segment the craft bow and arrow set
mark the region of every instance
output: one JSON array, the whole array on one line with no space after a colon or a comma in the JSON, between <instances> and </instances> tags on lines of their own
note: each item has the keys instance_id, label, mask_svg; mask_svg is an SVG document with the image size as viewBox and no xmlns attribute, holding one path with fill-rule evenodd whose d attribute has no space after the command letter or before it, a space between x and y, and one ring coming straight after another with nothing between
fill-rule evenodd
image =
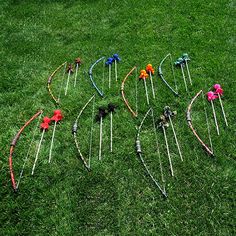
<instances>
[{"instance_id":1,"label":"craft bow and arrow set","mask_svg":"<svg viewBox=\"0 0 236 236\"><path fill-rule=\"evenodd\" d=\"M80 84L80 78L86 76L95 90L95 93L85 100L83 106L78 108L79 112L72 126L72 132L78 156L86 169L92 172L91 157L100 161L103 159L104 135L109 135L109 152L114 153L113 136L116 131L113 127L113 117L118 113L126 111L130 112L132 121L137 130L137 134L135 142L136 151L137 155L147 174L164 197L168 197L164 172L163 159L168 160L168 166L170 176L176 176L175 167L173 163L173 157L168 136L172 135L173 139L171 139L176 147L176 156L179 156L178 160L183 162L186 157L182 150L182 146L179 140L175 122L178 117L178 107L172 108L167 103L159 116L155 116L155 106L151 104L158 104L157 97L157 90L156 81L162 81L166 89L166 93L174 94L174 97L184 96L189 94L189 86L193 86L194 80L191 76L190 71L190 58L186 52L174 62L169 52L161 61L157 68L157 74L152 64L147 64L138 74L136 65L122 78L118 73L118 65L121 61L119 55L115 54L107 58L104 55L92 63L88 70L88 73L82 72L83 64L81 58L76 58L73 63L64 62L54 70L47 80L47 87L49 95L57 108L61 102L61 93L64 88L64 98L69 95L71 87L75 87ZM60 144L55 142L55 137L60 130L56 132L58 124L63 126L64 114L63 109L56 109L48 116L42 117L43 111L39 110L21 127L11 142L9 160L10 175L13 189L16 193L25 170L26 164L32 155L34 159L30 175L34 175L37 165L39 159L46 158L40 155L43 140L46 135L51 135L51 139L48 157L48 164L52 165L55 160L54 146ZM228 126L227 116L224 109L223 102L224 91L220 84L214 84L211 91L206 91L201 90L196 93L186 107L186 118L188 126L207 154L214 156L209 118L213 119L217 135L220 135L220 131L218 119L219 114L216 114L215 106L220 106L225 125ZM151 170L151 166L146 162L146 158L149 154L145 146L142 146L142 131L149 117L152 125L150 132L154 132L156 145L157 157L158 164L159 162L161 178L159 180ZM26 127L38 118L37 126L32 133L33 138L30 143L29 148L25 155L23 165L20 171L14 169L14 164L13 160L17 158L17 153L14 152L15 147L21 135ZM109 92L113 86L120 84L121 96L124 102L123 104L117 104L109 100L105 106L98 106L95 110L96 102L100 99L105 100L105 94L102 87L99 86L99 76L95 76L94 72L98 66L103 67L102 78L106 83ZM208 135L209 137L209 146L196 129L197 123L192 117L192 108L198 97L202 97ZM80 133L80 125L83 114L88 107L92 109L90 128L88 154L83 153L81 146ZM146 103L146 113L138 112L138 90L143 89L146 98L140 102ZM94 131L93 127L97 123L99 127L99 140L97 153L91 151L94 141ZM179 81L183 82L185 90L179 93L176 80L175 71L180 68L181 74ZM58 95L53 90L51 86L54 80L59 73L61 78ZM41 136L35 149L35 154L31 155L32 146L37 132L41 131ZM163 137L163 144L165 147L165 152L160 153L160 142L157 133ZM125 95L128 90L132 91L132 99L135 100L135 105L130 102L130 98ZM167 78L166 72L167 68L172 72L171 79ZM109 124L109 132L104 132L104 123ZM212 114L208 114L207 109L207 101L212 110ZM133 84L132 90L126 84L128 81ZM51 127L52 133L47 132ZM171 63L168 65L167 60ZM73 86L70 85L72 80ZM107 75L106 79L104 71Z\"/></svg>"}]
</instances>

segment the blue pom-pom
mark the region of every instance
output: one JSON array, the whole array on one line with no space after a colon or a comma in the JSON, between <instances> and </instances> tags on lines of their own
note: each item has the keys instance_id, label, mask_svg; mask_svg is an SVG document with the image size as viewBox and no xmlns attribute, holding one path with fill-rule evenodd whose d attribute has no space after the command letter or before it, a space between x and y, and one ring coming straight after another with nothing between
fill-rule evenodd
<instances>
[{"instance_id":1,"label":"blue pom-pom","mask_svg":"<svg viewBox=\"0 0 236 236\"><path fill-rule=\"evenodd\" d=\"M120 60L121 62L121 57L120 59L118 54L114 54L113 57L114 60L119 62Z\"/></svg>"},{"instance_id":2,"label":"blue pom-pom","mask_svg":"<svg viewBox=\"0 0 236 236\"><path fill-rule=\"evenodd\" d=\"M114 58L110 57L110 59L109 57L105 63L105 65L112 65L113 61L114 63Z\"/></svg>"}]
</instances>

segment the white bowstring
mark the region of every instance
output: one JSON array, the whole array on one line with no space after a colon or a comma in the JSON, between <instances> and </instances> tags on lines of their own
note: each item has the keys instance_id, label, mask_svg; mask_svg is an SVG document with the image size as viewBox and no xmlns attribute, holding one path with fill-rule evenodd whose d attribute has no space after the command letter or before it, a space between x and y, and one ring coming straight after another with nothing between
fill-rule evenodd
<instances>
[{"instance_id":1,"label":"white bowstring","mask_svg":"<svg viewBox=\"0 0 236 236\"><path fill-rule=\"evenodd\" d=\"M29 146L25 159L23 165L22 169L20 173L19 179L17 184L16 189L18 189L21 179L22 178L25 166L28 159L31 148L34 141L35 136L36 132L36 131L38 128L39 123L43 112L39 115L38 119L35 129L34 128L32 139Z\"/></svg>"}]
</instances>

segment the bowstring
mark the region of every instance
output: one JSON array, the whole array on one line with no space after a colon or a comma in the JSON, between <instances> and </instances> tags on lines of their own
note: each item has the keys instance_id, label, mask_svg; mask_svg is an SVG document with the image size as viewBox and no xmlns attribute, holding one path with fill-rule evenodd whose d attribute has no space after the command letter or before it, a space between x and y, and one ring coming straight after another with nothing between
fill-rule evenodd
<instances>
[{"instance_id":1,"label":"bowstring","mask_svg":"<svg viewBox=\"0 0 236 236\"><path fill-rule=\"evenodd\" d=\"M203 90L202 93L201 92L203 101L205 116L207 125L208 135L209 140L212 152L213 152L213 146L211 136L210 128L209 121L207 113L205 100L204 97Z\"/></svg>"},{"instance_id":2,"label":"bowstring","mask_svg":"<svg viewBox=\"0 0 236 236\"><path fill-rule=\"evenodd\" d=\"M20 182L22 178L26 163L28 159L31 149L32 146L35 138L36 131L38 128L41 117L43 113L41 113L38 118L38 120L34 129L32 138L27 152L22 168L20 174L19 179L16 186L16 189L20 188L19 187Z\"/></svg>"},{"instance_id":3,"label":"bowstring","mask_svg":"<svg viewBox=\"0 0 236 236\"><path fill-rule=\"evenodd\" d=\"M138 76L137 72L137 68L136 66L135 73L135 100L136 114L138 114L138 78L137 80Z\"/></svg>"},{"instance_id":4,"label":"bowstring","mask_svg":"<svg viewBox=\"0 0 236 236\"><path fill-rule=\"evenodd\" d=\"M90 139L89 143L90 141L89 150L89 155L88 166L90 169L91 162L92 148L93 132L94 119L95 105L95 96L93 100L92 112L92 116L91 127L90 135Z\"/></svg>"},{"instance_id":5,"label":"bowstring","mask_svg":"<svg viewBox=\"0 0 236 236\"><path fill-rule=\"evenodd\" d=\"M175 88L177 93L178 93L178 89L177 85L176 78L174 71L173 60L171 53L170 56L170 60L172 61L170 61L172 73L174 78Z\"/></svg>"},{"instance_id":6,"label":"bowstring","mask_svg":"<svg viewBox=\"0 0 236 236\"><path fill-rule=\"evenodd\" d=\"M160 152L158 139L157 134L156 128L155 126L154 113L152 109L152 115L151 113L152 117L153 125L153 129L155 136L157 151L159 162L160 169L162 182L163 182L164 186L163 187L165 192L165 181L164 177L162 164Z\"/></svg>"},{"instance_id":7,"label":"bowstring","mask_svg":"<svg viewBox=\"0 0 236 236\"><path fill-rule=\"evenodd\" d=\"M102 91L104 91L104 85L105 75L105 71L106 63L105 65L106 61L104 59L103 68L103 72L102 85Z\"/></svg>"},{"instance_id":8,"label":"bowstring","mask_svg":"<svg viewBox=\"0 0 236 236\"><path fill-rule=\"evenodd\" d=\"M63 85L63 83L65 76L66 71L67 63L65 63L63 72L62 76L62 80L61 83L58 97L58 102L60 99Z\"/></svg>"},{"instance_id":9,"label":"bowstring","mask_svg":"<svg viewBox=\"0 0 236 236\"><path fill-rule=\"evenodd\" d=\"M165 197L167 197L166 191L165 191L165 187L163 187L164 189L162 189L160 185L151 173L142 156L142 152L138 153L140 159L147 173L158 188ZM138 132L136 142L136 144L138 139L140 142L140 137L141 129L144 123L144 122L151 111L153 112L153 110L151 107L144 116L143 120L142 120L140 125L138 129Z\"/></svg>"}]
</instances>

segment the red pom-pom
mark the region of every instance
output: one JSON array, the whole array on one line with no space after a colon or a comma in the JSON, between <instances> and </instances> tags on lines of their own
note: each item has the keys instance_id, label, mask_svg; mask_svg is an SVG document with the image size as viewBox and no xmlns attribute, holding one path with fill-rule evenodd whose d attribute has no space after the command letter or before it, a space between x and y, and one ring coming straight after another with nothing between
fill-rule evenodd
<instances>
[{"instance_id":1,"label":"red pom-pom","mask_svg":"<svg viewBox=\"0 0 236 236\"><path fill-rule=\"evenodd\" d=\"M57 114L55 115L50 119L53 121L57 122L61 120L62 120L63 116L61 114Z\"/></svg>"},{"instance_id":2,"label":"red pom-pom","mask_svg":"<svg viewBox=\"0 0 236 236\"><path fill-rule=\"evenodd\" d=\"M43 130L48 130L49 128L49 123L47 123L43 122L42 124L41 122L40 128Z\"/></svg>"},{"instance_id":3,"label":"red pom-pom","mask_svg":"<svg viewBox=\"0 0 236 236\"><path fill-rule=\"evenodd\" d=\"M61 113L62 115L61 110L54 110L54 115L61 115Z\"/></svg>"},{"instance_id":4,"label":"red pom-pom","mask_svg":"<svg viewBox=\"0 0 236 236\"><path fill-rule=\"evenodd\" d=\"M45 123L48 123L48 125L51 121L52 120L48 117L46 115L43 119L44 124Z\"/></svg>"}]
</instances>

